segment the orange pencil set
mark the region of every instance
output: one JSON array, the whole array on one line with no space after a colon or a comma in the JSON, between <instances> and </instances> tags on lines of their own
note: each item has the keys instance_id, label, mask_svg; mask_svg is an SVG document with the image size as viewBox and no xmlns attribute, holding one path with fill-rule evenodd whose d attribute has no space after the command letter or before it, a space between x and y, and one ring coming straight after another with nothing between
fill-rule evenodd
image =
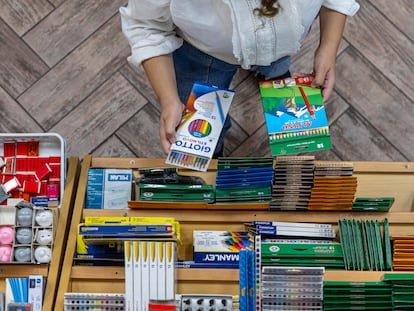
<instances>
[{"instance_id":1,"label":"orange pencil set","mask_svg":"<svg viewBox=\"0 0 414 311\"><path fill-rule=\"evenodd\" d=\"M195 82L188 100L186 104L181 122L177 129L176 141L171 147L165 163L201 171L206 171L212 158L232 100L234 95L234 90L219 88L211 85Z\"/></svg>"}]
</instances>

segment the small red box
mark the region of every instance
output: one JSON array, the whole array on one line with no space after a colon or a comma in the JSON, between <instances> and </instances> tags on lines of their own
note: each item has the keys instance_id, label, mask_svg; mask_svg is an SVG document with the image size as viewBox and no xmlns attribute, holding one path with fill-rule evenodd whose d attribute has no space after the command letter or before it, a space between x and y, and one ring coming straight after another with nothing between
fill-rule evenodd
<instances>
[{"instance_id":1,"label":"small red box","mask_svg":"<svg viewBox=\"0 0 414 311\"><path fill-rule=\"evenodd\" d=\"M23 184L25 180L26 181L28 177L28 175L24 173L20 173L22 174L16 174L15 176L19 181L20 184Z\"/></svg>"},{"instance_id":2,"label":"small red box","mask_svg":"<svg viewBox=\"0 0 414 311\"><path fill-rule=\"evenodd\" d=\"M35 182L25 181L23 184L23 192L26 193L36 193L36 194L40 193L41 183L39 182L33 181Z\"/></svg>"},{"instance_id":3,"label":"small red box","mask_svg":"<svg viewBox=\"0 0 414 311\"><path fill-rule=\"evenodd\" d=\"M20 172L25 172L27 171L27 167L28 161L27 157L16 157L15 160L15 170L16 174L17 172L22 173Z\"/></svg>"},{"instance_id":4,"label":"small red box","mask_svg":"<svg viewBox=\"0 0 414 311\"><path fill-rule=\"evenodd\" d=\"M49 159L49 163L60 163L61 161L61 157L59 156L50 156Z\"/></svg>"},{"instance_id":5,"label":"small red box","mask_svg":"<svg viewBox=\"0 0 414 311\"><path fill-rule=\"evenodd\" d=\"M40 182L41 184L40 192L39 195L42 196L47 196L47 191L48 181L45 180Z\"/></svg>"},{"instance_id":6,"label":"small red box","mask_svg":"<svg viewBox=\"0 0 414 311\"><path fill-rule=\"evenodd\" d=\"M30 156L34 156L38 157L39 155L39 141L31 141L27 143L27 155Z\"/></svg>"},{"instance_id":7,"label":"small red box","mask_svg":"<svg viewBox=\"0 0 414 311\"><path fill-rule=\"evenodd\" d=\"M28 152L28 142L16 142L16 155L21 156L27 156Z\"/></svg>"},{"instance_id":8,"label":"small red box","mask_svg":"<svg viewBox=\"0 0 414 311\"><path fill-rule=\"evenodd\" d=\"M6 157L14 157L16 154L15 147L15 143L13 142L5 142L3 145L4 152L3 156Z\"/></svg>"},{"instance_id":9,"label":"small red box","mask_svg":"<svg viewBox=\"0 0 414 311\"><path fill-rule=\"evenodd\" d=\"M27 160L27 171L32 172L34 172L38 170L39 166L39 158L35 157L28 157Z\"/></svg>"},{"instance_id":10,"label":"small red box","mask_svg":"<svg viewBox=\"0 0 414 311\"><path fill-rule=\"evenodd\" d=\"M60 167L61 169L60 163L49 163L49 165L52 170L52 171L49 177L49 178L53 179L52 178L60 179Z\"/></svg>"},{"instance_id":11,"label":"small red box","mask_svg":"<svg viewBox=\"0 0 414 311\"><path fill-rule=\"evenodd\" d=\"M35 173L35 177L37 181L40 181L46 179L52 172L52 170L49 164L45 164L41 167Z\"/></svg>"},{"instance_id":12,"label":"small red box","mask_svg":"<svg viewBox=\"0 0 414 311\"><path fill-rule=\"evenodd\" d=\"M15 159L14 157L5 157L4 160L5 164L3 168L2 174L7 175L12 175L14 173L14 169Z\"/></svg>"}]
</instances>

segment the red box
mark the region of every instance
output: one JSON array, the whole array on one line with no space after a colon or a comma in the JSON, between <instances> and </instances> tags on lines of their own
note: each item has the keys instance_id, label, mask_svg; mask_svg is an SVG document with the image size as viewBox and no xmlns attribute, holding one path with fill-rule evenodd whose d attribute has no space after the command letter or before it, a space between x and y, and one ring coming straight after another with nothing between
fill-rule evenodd
<instances>
[{"instance_id":1,"label":"red box","mask_svg":"<svg viewBox=\"0 0 414 311\"><path fill-rule=\"evenodd\" d=\"M49 163L49 165L52 170L52 171L49 177L50 179L54 178L59 179L60 177L60 170L61 168L60 163Z\"/></svg>"},{"instance_id":2,"label":"red box","mask_svg":"<svg viewBox=\"0 0 414 311\"><path fill-rule=\"evenodd\" d=\"M41 182L41 186L39 195L42 196L47 196L47 191L48 181L41 181L40 184Z\"/></svg>"},{"instance_id":3,"label":"red box","mask_svg":"<svg viewBox=\"0 0 414 311\"><path fill-rule=\"evenodd\" d=\"M39 158L35 157L28 157L27 160L27 171L32 172L34 172L38 170L39 166Z\"/></svg>"},{"instance_id":4,"label":"red box","mask_svg":"<svg viewBox=\"0 0 414 311\"><path fill-rule=\"evenodd\" d=\"M16 142L16 155L21 156L27 156L28 152L28 142Z\"/></svg>"},{"instance_id":5,"label":"red box","mask_svg":"<svg viewBox=\"0 0 414 311\"><path fill-rule=\"evenodd\" d=\"M25 180L26 181L28 179L28 175L24 173L20 173L22 174L16 174L15 177L19 180L20 184L23 184Z\"/></svg>"},{"instance_id":6,"label":"red box","mask_svg":"<svg viewBox=\"0 0 414 311\"><path fill-rule=\"evenodd\" d=\"M35 173L35 177L37 181L40 181L46 179L52 172L52 168L48 165L50 164L44 164L43 166L38 169Z\"/></svg>"},{"instance_id":7,"label":"red box","mask_svg":"<svg viewBox=\"0 0 414 311\"><path fill-rule=\"evenodd\" d=\"M2 174L5 175L12 175L14 172L15 158L13 157L6 157L4 158L5 166L3 167Z\"/></svg>"},{"instance_id":8,"label":"red box","mask_svg":"<svg viewBox=\"0 0 414 311\"><path fill-rule=\"evenodd\" d=\"M36 193L36 194L40 193L41 183L36 181L33 182L29 181L25 181L23 184L23 192L26 193Z\"/></svg>"},{"instance_id":9,"label":"red box","mask_svg":"<svg viewBox=\"0 0 414 311\"><path fill-rule=\"evenodd\" d=\"M28 161L27 157L16 157L15 160L15 173L19 172L20 173L25 172L27 171L27 167Z\"/></svg>"},{"instance_id":10,"label":"red box","mask_svg":"<svg viewBox=\"0 0 414 311\"><path fill-rule=\"evenodd\" d=\"M2 155L5 157L14 157L16 155L15 146L15 142L5 142L3 145L4 154Z\"/></svg>"},{"instance_id":11,"label":"red box","mask_svg":"<svg viewBox=\"0 0 414 311\"><path fill-rule=\"evenodd\" d=\"M29 156L33 156L38 157L39 155L39 141L31 141L27 143L27 155Z\"/></svg>"},{"instance_id":12,"label":"red box","mask_svg":"<svg viewBox=\"0 0 414 311\"><path fill-rule=\"evenodd\" d=\"M61 157L59 156L50 156L49 159L49 163L59 163L60 165L61 161Z\"/></svg>"}]
</instances>

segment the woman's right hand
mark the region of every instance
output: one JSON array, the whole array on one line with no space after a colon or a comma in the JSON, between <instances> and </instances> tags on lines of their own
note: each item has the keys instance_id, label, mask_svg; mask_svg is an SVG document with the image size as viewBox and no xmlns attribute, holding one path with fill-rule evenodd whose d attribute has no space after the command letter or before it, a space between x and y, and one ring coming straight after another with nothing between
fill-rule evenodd
<instances>
[{"instance_id":1,"label":"woman's right hand","mask_svg":"<svg viewBox=\"0 0 414 311\"><path fill-rule=\"evenodd\" d=\"M176 128L180 123L182 118L182 114L185 107L183 103L177 98L177 99L171 102L167 103L161 103L162 109L160 117L160 140L163 151L168 155L171 145L175 142L176 138Z\"/></svg>"}]
</instances>

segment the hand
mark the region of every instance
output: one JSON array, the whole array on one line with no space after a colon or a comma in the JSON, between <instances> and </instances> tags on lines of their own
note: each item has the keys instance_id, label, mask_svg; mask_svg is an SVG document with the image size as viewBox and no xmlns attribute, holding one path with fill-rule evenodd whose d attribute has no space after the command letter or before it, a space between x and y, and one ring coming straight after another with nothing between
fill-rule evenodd
<instances>
[{"instance_id":1,"label":"hand","mask_svg":"<svg viewBox=\"0 0 414 311\"><path fill-rule=\"evenodd\" d=\"M335 83L336 75L335 67L336 63L336 55L334 54L325 52L319 48L315 54L314 65L314 69L313 76L314 74L314 79L312 83L312 87L320 87L322 93L323 101L326 102L332 94Z\"/></svg>"},{"instance_id":2,"label":"hand","mask_svg":"<svg viewBox=\"0 0 414 311\"><path fill-rule=\"evenodd\" d=\"M176 100L176 101L164 104L161 105L162 109L160 117L160 140L162 148L164 153L168 154L171 146L176 140L176 129L180 122L182 118L182 113L185 106L183 104L180 100Z\"/></svg>"}]
</instances>

